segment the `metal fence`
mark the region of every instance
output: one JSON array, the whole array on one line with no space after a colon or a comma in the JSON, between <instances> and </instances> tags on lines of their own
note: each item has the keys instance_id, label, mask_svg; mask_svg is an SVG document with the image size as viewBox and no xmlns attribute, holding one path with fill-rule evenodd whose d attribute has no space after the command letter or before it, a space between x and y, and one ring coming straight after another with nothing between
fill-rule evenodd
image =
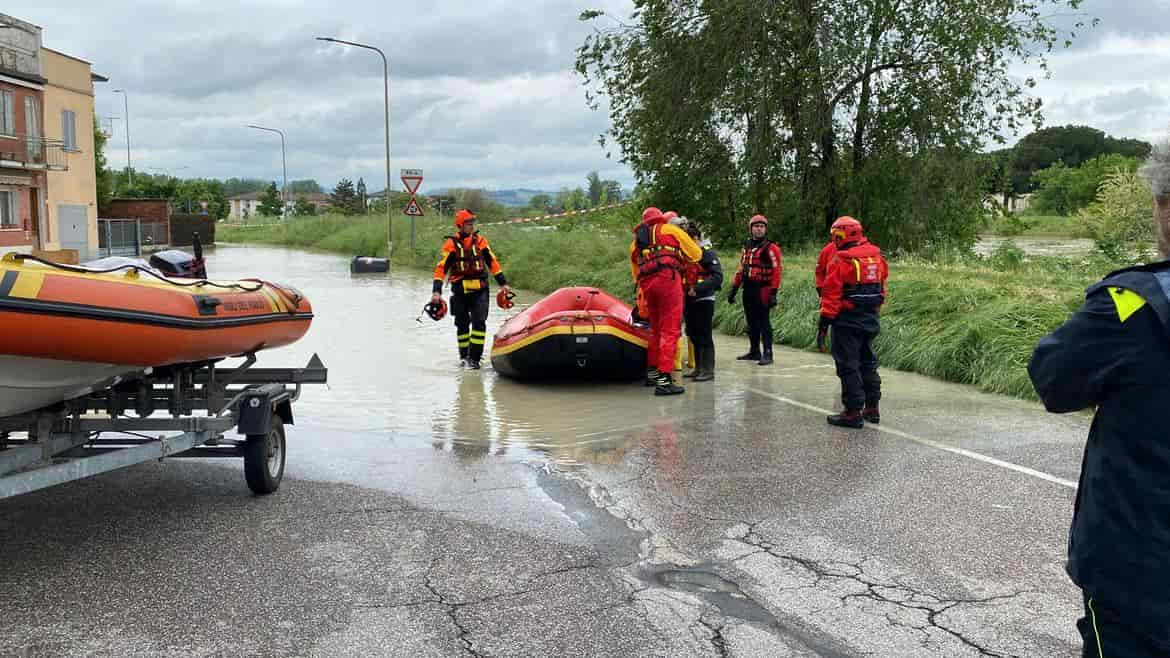
<instances>
[{"instance_id":1,"label":"metal fence","mask_svg":"<svg viewBox=\"0 0 1170 658\"><path fill-rule=\"evenodd\" d=\"M100 257L118 256L128 256L135 257L141 255L142 235L142 220L132 219L114 219L102 218L98 220L99 238L99 251Z\"/></svg>"}]
</instances>

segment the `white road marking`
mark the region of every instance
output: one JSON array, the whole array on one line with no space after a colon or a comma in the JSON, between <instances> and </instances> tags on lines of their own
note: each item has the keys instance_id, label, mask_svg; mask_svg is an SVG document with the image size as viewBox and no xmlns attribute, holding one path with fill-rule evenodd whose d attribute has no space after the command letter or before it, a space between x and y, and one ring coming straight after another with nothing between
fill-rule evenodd
<instances>
[{"instance_id":1,"label":"white road marking","mask_svg":"<svg viewBox=\"0 0 1170 658\"><path fill-rule=\"evenodd\" d=\"M868 425L871 429L929 447L1020 473L1074 490L1077 489L1077 483L1037 470L929 439L922 438L884 425ZM806 410L826 415L832 415L831 411L754 388L747 388L749 392Z\"/></svg>"}]
</instances>

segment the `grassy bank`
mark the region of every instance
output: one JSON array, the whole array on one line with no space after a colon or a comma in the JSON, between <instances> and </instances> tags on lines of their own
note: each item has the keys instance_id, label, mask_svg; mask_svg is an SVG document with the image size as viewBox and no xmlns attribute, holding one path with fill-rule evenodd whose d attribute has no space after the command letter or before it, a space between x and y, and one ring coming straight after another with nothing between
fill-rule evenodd
<instances>
[{"instance_id":1,"label":"grassy bank","mask_svg":"<svg viewBox=\"0 0 1170 658\"><path fill-rule=\"evenodd\" d=\"M1112 265L1095 258L1047 258L1005 263L963 255L943 262L904 258L891 263L890 297L883 313L883 332L874 346L885 366L976 386L986 391L1022 397L1035 397L1025 369L1033 347L1042 336L1060 324L1080 303L1086 287L1112 269ZM515 286L543 294L567 285L595 285L623 297L632 292L627 259L631 228L637 212L627 208L593 219L542 230L530 225L484 227L482 232L491 240ZM225 242L251 242L328 250L347 255L385 253L385 219L326 217L293 220L286 226L241 230L222 227L218 237ZM812 250L786 249L783 291L773 319L779 343L813 350L818 309L812 274L815 256ZM414 254L408 249L409 225L403 218L395 221L394 263L427 268L433 265L440 239L451 230L429 218L419 221ZM735 336L745 331L741 308L718 302L717 327ZM738 256L724 252L724 265L732 270Z\"/></svg>"}]
</instances>

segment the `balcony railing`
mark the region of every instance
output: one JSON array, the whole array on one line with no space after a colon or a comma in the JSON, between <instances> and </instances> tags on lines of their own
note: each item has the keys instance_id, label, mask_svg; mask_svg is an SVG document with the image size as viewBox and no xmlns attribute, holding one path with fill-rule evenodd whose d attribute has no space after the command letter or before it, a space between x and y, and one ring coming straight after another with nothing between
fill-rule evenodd
<instances>
[{"instance_id":1,"label":"balcony railing","mask_svg":"<svg viewBox=\"0 0 1170 658\"><path fill-rule=\"evenodd\" d=\"M38 138L22 138L14 139L0 139L0 166L16 167L31 169L46 169L56 171L68 171L68 163L67 152L63 141Z\"/></svg>"}]
</instances>

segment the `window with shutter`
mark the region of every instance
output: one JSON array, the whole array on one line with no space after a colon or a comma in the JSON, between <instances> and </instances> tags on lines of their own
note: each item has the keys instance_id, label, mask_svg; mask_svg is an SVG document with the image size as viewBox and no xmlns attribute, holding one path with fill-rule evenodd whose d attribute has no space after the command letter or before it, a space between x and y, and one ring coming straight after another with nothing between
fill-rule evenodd
<instances>
[{"instance_id":1,"label":"window with shutter","mask_svg":"<svg viewBox=\"0 0 1170 658\"><path fill-rule=\"evenodd\" d=\"M69 110L62 110L62 137L64 144L64 149L72 151L77 151L76 117L74 112Z\"/></svg>"}]
</instances>

